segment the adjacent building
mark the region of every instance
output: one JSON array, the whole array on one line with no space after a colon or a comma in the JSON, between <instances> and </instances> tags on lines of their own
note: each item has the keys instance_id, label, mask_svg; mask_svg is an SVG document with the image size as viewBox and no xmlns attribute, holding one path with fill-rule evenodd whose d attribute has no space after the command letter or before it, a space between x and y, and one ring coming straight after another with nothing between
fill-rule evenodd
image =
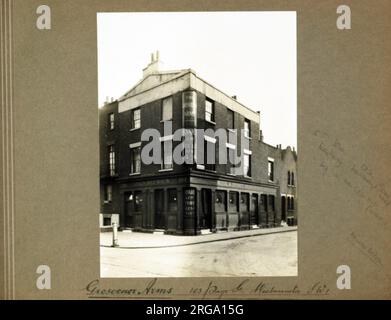
<instances>
[{"instance_id":1,"label":"adjacent building","mask_svg":"<svg viewBox=\"0 0 391 320\"><path fill-rule=\"evenodd\" d=\"M116 221L121 229L148 232L161 231L168 234L183 235L195 235L208 232L246 230L254 228L270 228L279 226L284 222L290 225L297 224L297 154L290 146L282 150L281 145L272 146L264 142L260 125L260 114L244 106L236 98L228 95L201 78L191 69L168 71L160 71L158 53L152 55L151 62L143 71L143 77L138 83L119 99L108 101L99 110L100 158L100 183L101 201L100 224L103 231ZM165 150L165 141L172 141L173 150L180 143L164 130L164 124L169 121L172 125L172 131L183 128L193 130L197 128L217 130L222 129L227 132L227 140L223 146L228 154L233 153L241 157L240 171L237 164L202 161L198 158L193 164L173 164L171 150ZM162 164L144 164L141 158L142 148L149 142L141 140L142 131L151 128L157 129L161 136ZM217 155L221 145L215 136L205 136L205 150L214 149ZM238 133L244 131L245 145Z\"/></svg>"}]
</instances>

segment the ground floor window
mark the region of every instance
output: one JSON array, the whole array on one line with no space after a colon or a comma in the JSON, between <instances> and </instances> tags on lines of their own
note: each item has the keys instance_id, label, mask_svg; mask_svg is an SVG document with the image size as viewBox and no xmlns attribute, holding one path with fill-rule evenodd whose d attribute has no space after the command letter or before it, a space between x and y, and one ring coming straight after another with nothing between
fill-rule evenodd
<instances>
[{"instance_id":1,"label":"ground floor window","mask_svg":"<svg viewBox=\"0 0 391 320\"><path fill-rule=\"evenodd\" d=\"M241 203L240 207L242 212L248 212L249 210L249 194L247 193L241 193Z\"/></svg>"},{"instance_id":2,"label":"ground floor window","mask_svg":"<svg viewBox=\"0 0 391 320\"><path fill-rule=\"evenodd\" d=\"M216 192L215 201L215 211L218 212L225 212L226 210L226 191L217 190Z\"/></svg>"},{"instance_id":3,"label":"ground floor window","mask_svg":"<svg viewBox=\"0 0 391 320\"><path fill-rule=\"evenodd\" d=\"M143 200L142 192L140 191L135 191L134 194L134 210L136 211L140 211L142 210Z\"/></svg>"},{"instance_id":4,"label":"ground floor window","mask_svg":"<svg viewBox=\"0 0 391 320\"><path fill-rule=\"evenodd\" d=\"M294 211L294 197L289 197L287 198L287 202L288 206L287 204L288 210L292 211L293 209Z\"/></svg>"},{"instance_id":5,"label":"ground floor window","mask_svg":"<svg viewBox=\"0 0 391 320\"><path fill-rule=\"evenodd\" d=\"M238 211L238 192L229 191L229 210L230 212L234 212Z\"/></svg>"}]
</instances>

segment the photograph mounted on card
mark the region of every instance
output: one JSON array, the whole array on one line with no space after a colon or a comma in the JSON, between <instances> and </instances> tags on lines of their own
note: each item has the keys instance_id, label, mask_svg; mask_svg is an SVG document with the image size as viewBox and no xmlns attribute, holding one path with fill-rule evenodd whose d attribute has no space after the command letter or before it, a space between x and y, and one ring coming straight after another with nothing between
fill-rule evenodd
<instances>
[{"instance_id":1,"label":"photograph mounted on card","mask_svg":"<svg viewBox=\"0 0 391 320\"><path fill-rule=\"evenodd\" d=\"M1 161L1 201L0 298L6 299L390 299L390 254L388 249L391 194L388 145L391 120L388 69L391 25L389 1L379 1L372 7L360 2L325 1L316 4L300 1L209 2L207 6L193 1L76 1L1 0Z\"/></svg>"}]
</instances>

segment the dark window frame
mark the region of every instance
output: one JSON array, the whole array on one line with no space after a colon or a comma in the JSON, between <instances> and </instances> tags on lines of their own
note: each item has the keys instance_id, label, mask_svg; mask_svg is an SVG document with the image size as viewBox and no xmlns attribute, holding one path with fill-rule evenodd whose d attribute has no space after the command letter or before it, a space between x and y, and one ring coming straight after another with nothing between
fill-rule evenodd
<instances>
[{"instance_id":1,"label":"dark window frame","mask_svg":"<svg viewBox=\"0 0 391 320\"><path fill-rule=\"evenodd\" d=\"M173 119L173 96L169 96L164 98L161 100L161 121L169 121ZM167 119L165 119L163 118L164 112L164 101L166 101L167 100L171 100L171 117Z\"/></svg>"},{"instance_id":2,"label":"dark window frame","mask_svg":"<svg viewBox=\"0 0 391 320\"><path fill-rule=\"evenodd\" d=\"M131 129L133 130L141 128L141 108L137 107L139 108L132 109L131 114ZM137 111L139 115L137 119L135 118L135 114Z\"/></svg>"},{"instance_id":3,"label":"dark window frame","mask_svg":"<svg viewBox=\"0 0 391 320\"><path fill-rule=\"evenodd\" d=\"M232 110L227 108L227 129L229 129L233 130L235 127L235 112ZM232 122L231 119L231 114L232 116Z\"/></svg>"},{"instance_id":4,"label":"dark window frame","mask_svg":"<svg viewBox=\"0 0 391 320\"><path fill-rule=\"evenodd\" d=\"M171 163L166 163L165 158L165 151L166 153L165 145L165 141L161 141L161 145L162 159L161 170L169 170L173 169L173 155L171 152Z\"/></svg>"},{"instance_id":5,"label":"dark window frame","mask_svg":"<svg viewBox=\"0 0 391 320\"><path fill-rule=\"evenodd\" d=\"M251 138L251 121L249 119L245 119L244 122L244 128L243 126L244 132L244 136L247 138ZM248 128L246 128L246 123L247 125Z\"/></svg>"},{"instance_id":6,"label":"dark window frame","mask_svg":"<svg viewBox=\"0 0 391 320\"><path fill-rule=\"evenodd\" d=\"M251 167L251 154L244 154L243 157L243 168L244 172L243 173L245 177L251 177L252 172ZM245 157L249 158L248 159L248 160L247 173L245 169L246 169L246 164Z\"/></svg>"},{"instance_id":7,"label":"dark window frame","mask_svg":"<svg viewBox=\"0 0 391 320\"><path fill-rule=\"evenodd\" d=\"M108 126L110 130L114 130L115 128L115 116L114 112L110 112L112 113L109 113L108 118Z\"/></svg>"},{"instance_id":8,"label":"dark window frame","mask_svg":"<svg viewBox=\"0 0 391 320\"><path fill-rule=\"evenodd\" d=\"M116 159L115 148L114 144L112 144L108 146L109 164L109 174L110 176L114 176L116 173Z\"/></svg>"},{"instance_id":9,"label":"dark window frame","mask_svg":"<svg viewBox=\"0 0 391 320\"><path fill-rule=\"evenodd\" d=\"M138 147L130 148L130 174L137 174L141 173L141 148L140 146ZM136 152L138 153L138 157L135 157ZM138 168L138 172L137 170Z\"/></svg>"},{"instance_id":10,"label":"dark window frame","mask_svg":"<svg viewBox=\"0 0 391 320\"><path fill-rule=\"evenodd\" d=\"M274 161L270 160L268 160L268 180L272 182L274 182Z\"/></svg>"},{"instance_id":11,"label":"dark window frame","mask_svg":"<svg viewBox=\"0 0 391 320\"><path fill-rule=\"evenodd\" d=\"M206 121L214 123L215 121L215 101L211 100L213 99L206 98L205 101L205 119ZM207 111L207 107L208 103L210 103L211 109L210 111Z\"/></svg>"}]
</instances>

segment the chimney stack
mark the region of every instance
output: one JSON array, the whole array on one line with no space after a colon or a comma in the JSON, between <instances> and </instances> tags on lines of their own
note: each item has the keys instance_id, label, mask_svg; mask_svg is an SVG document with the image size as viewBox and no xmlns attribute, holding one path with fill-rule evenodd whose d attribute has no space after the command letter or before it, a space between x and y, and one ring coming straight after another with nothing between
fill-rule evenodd
<instances>
[{"instance_id":1,"label":"chimney stack","mask_svg":"<svg viewBox=\"0 0 391 320\"><path fill-rule=\"evenodd\" d=\"M160 56L159 51L154 52L156 53L151 53L151 61L146 68L143 69L143 77L145 77L151 74L159 72L161 65Z\"/></svg>"}]
</instances>

